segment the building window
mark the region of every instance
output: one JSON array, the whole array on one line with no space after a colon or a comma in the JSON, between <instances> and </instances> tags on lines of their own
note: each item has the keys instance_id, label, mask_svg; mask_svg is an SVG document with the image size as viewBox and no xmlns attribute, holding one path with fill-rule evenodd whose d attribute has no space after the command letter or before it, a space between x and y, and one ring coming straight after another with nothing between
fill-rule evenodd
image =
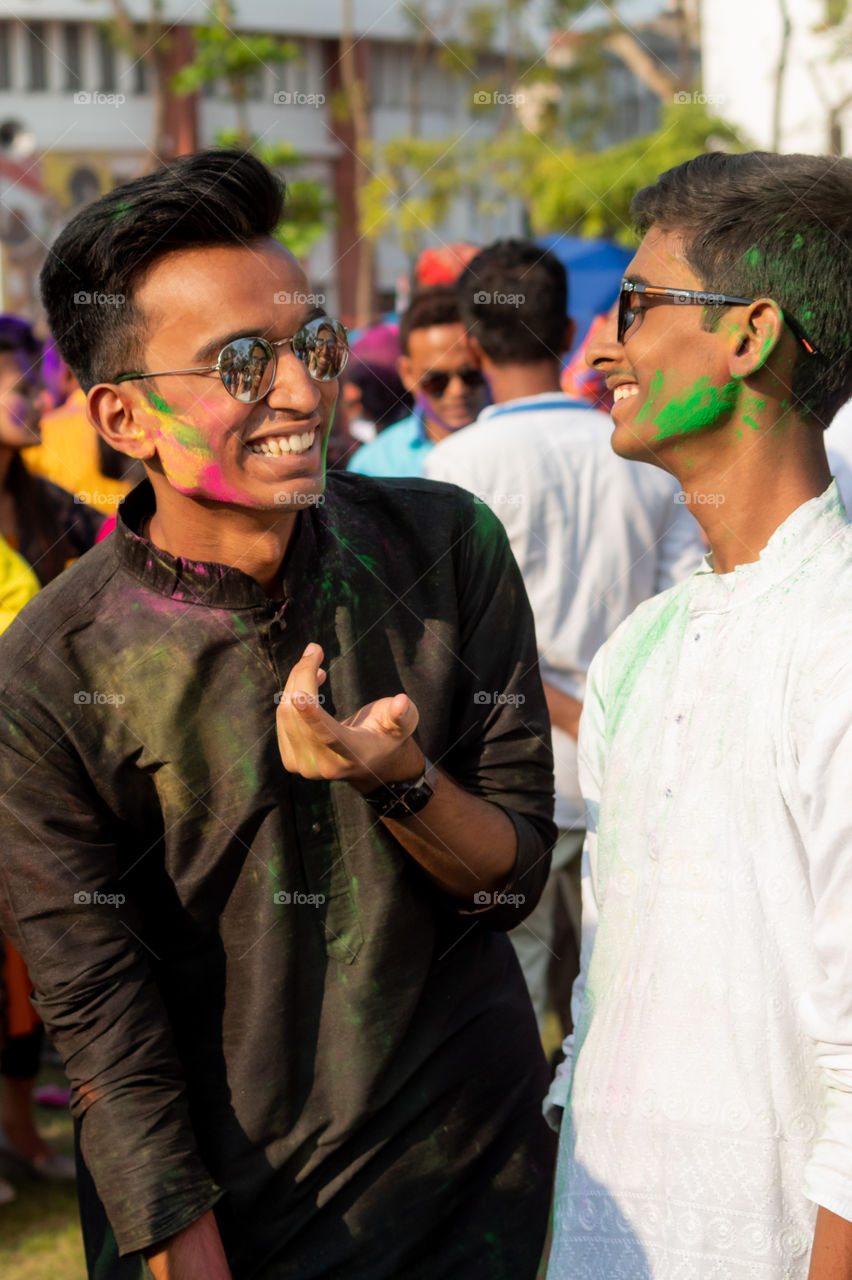
<instances>
[{"instance_id":1,"label":"building window","mask_svg":"<svg viewBox=\"0 0 852 1280\"><path fill-rule=\"evenodd\" d=\"M81 25L76 23L65 23L63 27L63 55L65 79L64 87L67 92L74 92L81 88Z\"/></svg>"},{"instance_id":2,"label":"building window","mask_svg":"<svg viewBox=\"0 0 852 1280\"><path fill-rule=\"evenodd\" d=\"M28 24L24 23L27 33L27 48L28 52L27 65L28 70L27 81L27 89L33 92L44 91L47 87L46 48L45 39L45 24L41 22L33 22Z\"/></svg>"},{"instance_id":3,"label":"building window","mask_svg":"<svg viewBox=\"0 0 852 1280\"><path fill-rule=\"evenodd\" d=\"M145 95L148 91L148 81L147 66L145 62L142 58L138 58L133 65L132 72L133 82L132 93L138 96Z\"/></svg>"},{"instance_id":4,"label":"building window","mask_svg":"<svg viewBox=\"0 0 852 1280\"><path fill-rule=\"evenodd\" d=\"M108 32L102 28L98 28L98 58L100 74L99 79L99 90L104 93L114 93L116 89L116 66L115 49Z\"/></svg>"},{"instance_id":5,"label":"building window","mask_svg":"<svg viewBox=\"0 0 852 1280\"><path fill-rule=\"evenodd\" d=\"M0 90L6 90L11 88L11 76L10 72L11 62L10 56L11 24L7 21L0 21Z\"/></svg>"}]
</instances>

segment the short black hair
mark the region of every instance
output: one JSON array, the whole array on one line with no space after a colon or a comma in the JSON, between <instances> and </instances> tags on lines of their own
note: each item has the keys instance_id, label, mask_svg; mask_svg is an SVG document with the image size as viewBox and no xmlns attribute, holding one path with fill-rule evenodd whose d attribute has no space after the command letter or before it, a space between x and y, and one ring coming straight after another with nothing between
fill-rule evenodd
<instances>
[{"instance_id":1,"label":"short black hair","mask_svg":"<svg viewBox=\"0 0 852 1280\"><path fill-rule=\"evenodd\" d=\"M740 154L706 153L671 169L635 196L631 212L642 235L652 227L682 234L684 256L706 290L749 298L770 297L796 320L820 355L811 357L799 344L792 386L795 409L826 427L852 390L852 161L835 157L755 152ZM706 310L703 325L712 331L723 312L719 307Z\"/></svg>"},{"instance_id":2,"label":"short black hair","mask_svg":"<svg viewBox=\"0 0 852 1280\"><path fill-rule=\"evenodd\" d=\"M404 354L409 355L409 339L412 331L436 326L462 323L462 319L457 296L454 287L441 285L422 289L414 293L406 310L401 317L399 332L400 348Z\"/></svg>"},{"instance_id":3,"label":"short black hair","mask_svg":"<svg viewBox=\"0 0 852 1280\"><path fill-rule=\"evenodd\" d=\"M488 358L496 365L537 363L547 359L559 360L564 348L564 336L568 307L568 279L564 266L554 254L531 241L507 238L484 248L467 266L459 279L457 289L464 321L468 330L477 340Z\"/></svg>"},{"instance_id":4,"label":"short black hair","mask_svg":"<svg viewBox=\"0 0 852 1280\"><path fill-rule=\"evenodd\" d=\"M40 277L42 299L49 327L60 353L86 392L98 382L107 382L138 367L144 335L144 320L134 303L134 288L154 263L174 251L208 246L245 245L272 234L282 218L285 184L254 155L236 150L216 149L181 157L152 173L118 187L87 206L68 223L51 248Z\"/></svg>"}]
</instances>

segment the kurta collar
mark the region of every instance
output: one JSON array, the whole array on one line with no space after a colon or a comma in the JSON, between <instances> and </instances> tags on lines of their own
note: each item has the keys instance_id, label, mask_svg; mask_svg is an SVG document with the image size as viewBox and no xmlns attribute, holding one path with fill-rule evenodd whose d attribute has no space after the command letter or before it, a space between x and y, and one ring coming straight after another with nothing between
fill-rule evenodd
<instances>
[{"instance_id":1,"label":"kurta collar","mask_svg":"<svg viewBox=\"0 0 852 1280\"><path fill-rule=\"evenodd\" d=\"M155 509L155 499L151 483L146 479L135 487L119 507L114 535L117 556L122 565L151 589L174 600L216 608L244 609L271 606L273 601L254 578L235 567L213 562L196 561L173 556L139 535L139 530ZM293 535L284 560L281 600L294 598L309 580L308 571L316 549L316 530L314 522L320 518L320 506L312 505L300 510Z\"/></svg>"},{"instance_id":2,"label":"kurta collar","mask_svg":"<svg viewBox=\"0 0 852 1280\"><path fill-rule=\"evenodd\" d=\"M807 501L794 511L773 533L756 561L737 566L727 574L713 573L712 552L705 557L701 566L689 581L689 612L724 610L759 596L789 576L812 556L820 546L848 523L848 517L834 479L823 493Z\"/></svg>"}]
</instances>

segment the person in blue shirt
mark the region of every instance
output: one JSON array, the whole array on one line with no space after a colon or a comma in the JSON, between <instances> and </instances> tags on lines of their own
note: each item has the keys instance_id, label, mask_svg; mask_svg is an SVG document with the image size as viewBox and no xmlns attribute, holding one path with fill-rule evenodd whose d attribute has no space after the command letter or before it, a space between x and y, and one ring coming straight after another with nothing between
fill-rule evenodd
<instances>
[{"instance_id":1,"label":"person in blue shirt","mask_svg":"<svg viewBox=\"0 0 852 1280\"><path fill-rule=\"evenodd\" d=\"M401 355L397 366L404 386L416 397L414 411L410 416L384 430L373 440L358 450L349 462L348 470L373 477L420 476L427 456L436 443L473 422L490 400L485 380L462 323L456 292L452 287L441 286L423 290L415 294L400 323Z\"/></svg>"}]
</instances>

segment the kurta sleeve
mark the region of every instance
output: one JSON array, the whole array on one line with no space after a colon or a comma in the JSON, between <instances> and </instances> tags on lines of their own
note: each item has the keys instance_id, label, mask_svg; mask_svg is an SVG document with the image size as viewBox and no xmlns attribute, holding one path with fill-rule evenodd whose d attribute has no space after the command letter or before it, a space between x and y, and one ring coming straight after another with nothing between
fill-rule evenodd
<instances>
[{"instance_id":1,"label":"kurta sleeve","mask_svg":"<svg viewBox=\"0 0 852 1280\"><path fill-rule=\"evenodd\" d=\"M606 646L598 651L589 668L586 693L580 721L578 745L579 778L584 801L586 828L581 868L581 889L582 893L580 970L573 984L571 1000L572 1025L575 1030L581 1020L588 972L598 919L598 904L596 886L598 821L604 769L605 743L604 667L606 652ZM574 1058L574 1031L563 1040L564 1059L559 1065L543 1104L543 1113L550 1127L558 1131L570 1091Z\"/></svg>"},{"instance_id":2,"label":"kurta sleeve","mask_svg":"<svg viewBox=\"0 0 852 1280\"><path fill-rule=\"evenodd\" d=\"M184 1082L169 1023L152 971L155 958L141 939L144 931L121 875L120 838L81 761L59 731L49 731L22 714L7 683L0 719L0 927L23 954L35 989L34 1002L66 1066L72 1088L72 1112L80 1119L83 1154L103 1200L122 1255L153 1244L200 1218L221 1196L198 1155L186 1103Z\"/></svg>"},{"instance_id":3,"label":"kurta sleeve","mask_svg":"<svg viewBox=\"0 0 852 1280\"><path fill-rule=\"evenodd\" d=\"M483 922L496 929L511 930L535 908L547 877L556 830L552 820L554 792L549 720L538 665L534 623L523 581L501 522L485 504L465 493L456 557L461 641L452 714L456 746L448 753L444 766L458 784L504 809L515 826L517 841L516 867L499 903L478 911Z\"/></svg>"},{"instance_id":4,"label":"kurta sleeve","mask_svg":"<svg viewBox=\"0 0 852 1280\"><path fill-rule=\"evenodd\" d=\"M817 1061L825 1091L825 1111L805 1173L805 1194L809 1199L852 1222L852 807L850 803L850 779L852 775L852 664L835 677L819 699L808 740L800 752L799 774L806 826L804 834L814 904L813 942L824 977L799 998L802 1026L815 1043Z\"/></svg>"}]
</instances>

